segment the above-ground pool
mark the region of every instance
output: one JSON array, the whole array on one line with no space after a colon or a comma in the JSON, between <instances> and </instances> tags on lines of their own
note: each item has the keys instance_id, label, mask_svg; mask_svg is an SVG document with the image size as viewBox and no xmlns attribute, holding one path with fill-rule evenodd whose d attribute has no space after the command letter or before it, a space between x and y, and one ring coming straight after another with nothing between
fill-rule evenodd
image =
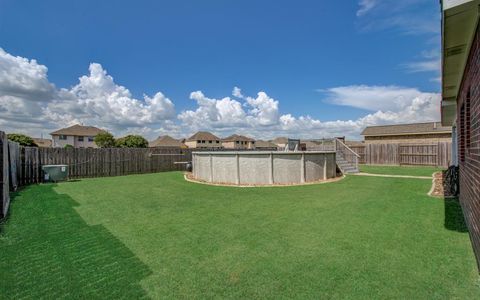
<instances>
[{"instance_id":1,"label":"above-ground pool","mask_svg":"<svg viewBox=\"0 0 480 300\"><path fill-rule=\"evenodd\" d=\"M251 151L217 151L213 152L192 152L193 174L193 178L199 180L212 183L217 183L243 185L262 185L285 184L299 184L330 179L336 177L336 167L335 152L283 152Z\"/></svg>"}]
</instances>

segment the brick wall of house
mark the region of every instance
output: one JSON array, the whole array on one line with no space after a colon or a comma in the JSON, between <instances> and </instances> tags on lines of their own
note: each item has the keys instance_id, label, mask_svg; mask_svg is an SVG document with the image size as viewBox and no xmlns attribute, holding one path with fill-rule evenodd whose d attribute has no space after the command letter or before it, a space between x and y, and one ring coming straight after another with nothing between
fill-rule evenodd
<instances>
[{"instance_id":1,"label":"brick wall of house","mask_svg":"<svg viewBox=\"0 0 480 300\"><path fill-rule=\"evenodd\" d=\"M377 143L375 144L394 143L417 144L428 144L442 142L451 142L451 133L440 133L438 134L428 134L408 135L386 136L365 136L365 143L370 144Z\"/></svg>"},{"instance_id":2,"label":"brick wall of house","mask_svg":"<svg viewBox=\"0 0 480 300\"><path fill-rule=\"evenodd\" d=\"M457 101L457 128L459 135L458 141L460 174L460 200L467 225L469 230L472 243L479 267L480 267L480 38L478 26L471 49L466 67L465 69Z\"/></svg>"}]
</instances>

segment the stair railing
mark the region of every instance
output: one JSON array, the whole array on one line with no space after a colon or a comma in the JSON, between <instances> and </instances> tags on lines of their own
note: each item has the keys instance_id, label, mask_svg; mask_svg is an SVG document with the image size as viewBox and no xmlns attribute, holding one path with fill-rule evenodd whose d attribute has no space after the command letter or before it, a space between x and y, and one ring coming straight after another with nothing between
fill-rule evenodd
<instances>
[{"instance_id":1,"label":"stair railing","mask_svg":"<svg viewBox=\"0 0 480 300\"><path fill-rule=\"evenodd\" d=\"M359 155L349 147L340 140L339 139L335 139L335 150L337 154L340 153L344 160L355 167L356 170L358 170L358 160L361 156Z\"/></svg>"}]
</instances>

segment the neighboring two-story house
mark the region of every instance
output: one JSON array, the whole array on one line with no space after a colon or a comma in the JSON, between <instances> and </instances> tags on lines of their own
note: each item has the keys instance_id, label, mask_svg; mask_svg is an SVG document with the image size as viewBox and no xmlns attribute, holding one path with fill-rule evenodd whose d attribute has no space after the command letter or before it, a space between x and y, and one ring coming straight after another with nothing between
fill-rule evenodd
<instances>
[{"instance_id":1,"label":"neighboring two-story house","mask_svg":"<svg viewBox=\"0 0 480 300\"><path fill-rule=\"evenodd\" d=\"M76 148L98 148L94 141L94 137L98 134L105 131L104 130L91 126L83 126L78 124L69 127L60 129L49 134L52 136L52 147L65 147L66 145L70 145Z\"/></svg>"},{"instance_id":2,"label":"neighboring two-story house","mask_svg":"<svg viewBox=\"0 0 480 300\"><path fill-rule=\"evenodd\" d=\"M255 140L245 136L234 134L230 136L223 139L222 140L222 144L225 149L255 149Z\"/></svg>"},{"instance_id":3,"label":"neighboring two-story house","mask_svg":"<svg viewBox=\"0 0 480 300\"><path fill-rule=\"evenodd\" d=\"M189 148L221 148L223 147L220 138L216 136L209 132L201 131L199 131L186 140L185 143Z\"/></svg>"}]
</instances>

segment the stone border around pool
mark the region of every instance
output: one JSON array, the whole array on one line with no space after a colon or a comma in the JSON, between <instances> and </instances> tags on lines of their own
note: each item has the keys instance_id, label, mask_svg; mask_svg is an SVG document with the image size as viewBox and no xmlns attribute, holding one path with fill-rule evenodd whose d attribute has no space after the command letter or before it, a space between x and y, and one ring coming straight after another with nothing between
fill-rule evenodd
<instances>
[{"instance_id":1,"label":"stone border around pool","mask_svg":"<svg viewBox=\"0 0 480 300\"><path fill-rule=\"evenodd\" d=\"M322 184L337 182L347 177L344 175L330 179L318 181L295 184L277 184L255 185L251 185L239 184L241 185L226 183L212 183L195 179L193 178L193 174L190 172L184 172L184 179L188 182L212 186L238 187L244 188L267 187L287 187L302 186Z\"/></svg>"}]
</instances>

